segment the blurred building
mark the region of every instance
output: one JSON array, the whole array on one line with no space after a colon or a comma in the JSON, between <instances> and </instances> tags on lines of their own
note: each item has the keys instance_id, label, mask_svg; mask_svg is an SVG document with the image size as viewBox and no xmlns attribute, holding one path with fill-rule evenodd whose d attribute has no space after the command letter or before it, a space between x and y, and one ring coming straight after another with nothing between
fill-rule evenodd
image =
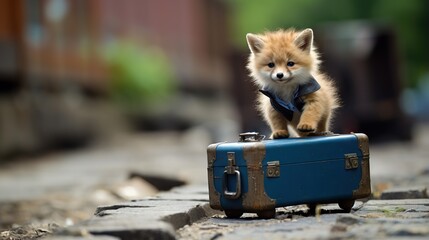
<instances>
[{"instance_id":1,"label":"blurred building","mask_svg":"<svg viewBox=\"0 0 429 240\"><path fill-rule=\"evenodd\" d=\"M212 0L207 1L189 0L177 2L153 0L129 0L120 2L113 0L43 0L39 1L23 0L6 0L0 2L0 32L2 61L0 66L2 74L15 75L19 73L26 76L43 76L44 81L67 77L89 88L100 88L107 77L100 55L100 47L110 42L129 38L138 41L146 41L161 47L171 57L180 80L185 85L196 86L194 85L217 86L227 83L224 59L228 46L226 8L222 1Z\"/></svg>"},{"instance_id":2,"label":"blurred building","mask_svg":"<svg viewBox=\"0 0 429 240\"><path fill-rule=\"evenodd\" d=\"M103 46L129 38L138 43L154 45L164 50L172 64L180 88L190 92L215 92L227 86L229 77L225 59L229 44L227 34L227 11L223 1L217 0L200 1L196 0L173 1L163 0L129 0L125 1L107 0L1 0L0 6L0 155L23 151L32 151L61 143L73 145L83 143L90 139L97 130L99 119L94 112L102 108L91 105L87 102L105 96L109 78L109 72L103 58Z\"/></svg>"},{"instance_id":3,"label":"blurred building","mask_svg":"<svg viewBox=\"0 0 429 240\"><path fill-rule=\"evenodd\" d=\"M389 25L368 21L348 21L344 22L325 24L319 28L317 33L318 37L317 42L322 54L324 70L334 79L339 89L342 105L336 114L334 130L338 132L364 132L373 140L389 140L393 139L408 140L412 139L412 132L413 122L401 107L401 96L403 92L406 78L403 73L404 67L400 57L397 39L397 33L393 27Z\"/></svg>"}]
</instances>

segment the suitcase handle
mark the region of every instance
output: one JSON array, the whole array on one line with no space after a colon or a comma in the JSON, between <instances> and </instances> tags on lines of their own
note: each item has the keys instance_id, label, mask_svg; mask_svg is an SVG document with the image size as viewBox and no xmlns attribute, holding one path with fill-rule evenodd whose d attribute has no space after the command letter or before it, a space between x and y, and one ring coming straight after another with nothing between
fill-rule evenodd
<instances>
[{"instance_id":1,"label":"suitcase handle","mask_svg":"<svg viewBox=\"0 0 429 240\"><path fill-rule=\"evenodd\" d=\"M223 182L223 186L224 194L225 198L230 199L236 199L240 197L241 193L241 181L240 172L237 170L233 170L232 174L225 170L224 173ZM229 191L228 186L228 175L236 175L237 177L236 187L235 192L233 192Z\"/></svg>"},{"instance_id":2,"label":"suitcase handle","mask_svg":"<svg viewBox=\"0 0 429 240\"><path fill-rule=\"evenodd\" d=\"M262 141L265 137L265 135L262 135L257 132L246 132L244 133L240 133L239 136L239 142L257 142Z\"/></svg>"}]
</instances>

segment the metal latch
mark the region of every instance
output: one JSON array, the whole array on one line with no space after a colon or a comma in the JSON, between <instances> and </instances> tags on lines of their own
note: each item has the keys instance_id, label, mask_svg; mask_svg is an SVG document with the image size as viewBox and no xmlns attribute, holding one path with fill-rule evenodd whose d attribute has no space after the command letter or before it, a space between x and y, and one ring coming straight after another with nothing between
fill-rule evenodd
<instances>
[{"instance_id":1,"label":"metal latch","mask_svg":"<svg viewBox=\"0 0 429 240\"><path fill-rule=\"evenodd\" d=\"M349 153L344 155L345 159L345 169L354 169L358 168L359 164L359 160L356 153Z\"/></svg>"},{"instance_id":2,"label":"metal latch","mask_svg":"<svg viewBox=\"0 0 429 240\"><path fill-rule=\"evenodd\" d=\"M235 161L235 153L233 152L228 152L227 155L227 162L228 160L227 164L228 164L225 168L225 172L227 172L227 174L234 174L236 169L237 169Z\"/></svg>"},{"instance_id":3,"label":"metal latch","mask_svg":"<svg viewBox=\"0 0 429 240\"><path fill-rule=\"evenodd\" d=\"M276 177L280 177L280 165L279 161L272 161L267 163L267 177L273 178Z\"/></svg>"},{"instance_id":4,"label":"metal latch","mask_svg":"<svg viewBox=\"0 0 429 240\"><path fill-rule=\"evenodd\" d=\"M257 132L247 132L239 134L239 142L257 142L262 141L265 137L265 135L262 135Z\"/></svg>"},{"instance_id":5,"label":"metal latch","mask_svg":"<svg viewBox=\"0 0 429 240\"><path fill-rule=\"evenodd\" d=\"M241 193L241 175L235 162L235 153L233 152L228 152L227 154L227 158L228 164L225 168L223 179L223 184L224 196L229 199L236 199L240 197ZM235 191L230 191L228 188L228 175L236 175L236 186Z\"/></svg>"}]
</instances>

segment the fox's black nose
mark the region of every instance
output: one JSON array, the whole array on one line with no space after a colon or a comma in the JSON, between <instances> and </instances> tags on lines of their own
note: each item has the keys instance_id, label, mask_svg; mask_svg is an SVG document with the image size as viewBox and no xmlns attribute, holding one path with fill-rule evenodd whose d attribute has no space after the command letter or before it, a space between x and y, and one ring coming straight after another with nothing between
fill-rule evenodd
<instances>
[{"instance_id":1,"label":"fox's black nose","mask_svg":"<svg viewBox=\"0 0 429 240\"><path fill-rule=\"evenodd\" d=\"M277 73L276 77L277 75L277 79L278 77L279 79L283 78L284 74L282 73Z\"/></svg>"}]
</instances>

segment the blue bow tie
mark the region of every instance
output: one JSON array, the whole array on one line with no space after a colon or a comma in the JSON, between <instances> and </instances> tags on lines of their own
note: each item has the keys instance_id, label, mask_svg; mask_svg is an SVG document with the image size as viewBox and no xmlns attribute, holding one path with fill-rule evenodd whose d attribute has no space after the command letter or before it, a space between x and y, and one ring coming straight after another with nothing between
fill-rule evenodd
<instances>
[{"instance_id":1,"label":"blue bow tie","mask_svg":"<svg viewBox=\"0 0 429 240\"><path fill-rule=\"evenodd\" d=\"M319 84L312 76L307 83L300 85L295 89L292 100L287 102L282 99L272 92L267 89L263 89L259 90L263 94L270 98L271 105L274 109L282 114L290 121L292 120L293 116L293 112L302 112L305 103L301 97L302 96L315 92L321 88Z\"/></svg>"}]
</instances>

